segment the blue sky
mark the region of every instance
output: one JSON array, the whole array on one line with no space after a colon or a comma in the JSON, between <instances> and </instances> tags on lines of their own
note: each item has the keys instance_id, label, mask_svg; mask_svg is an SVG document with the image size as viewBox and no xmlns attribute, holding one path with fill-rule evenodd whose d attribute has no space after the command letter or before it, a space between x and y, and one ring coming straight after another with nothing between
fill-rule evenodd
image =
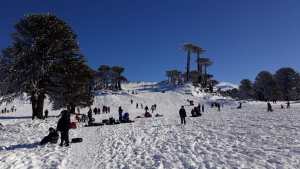
<instances>
[{"instance_id":1,"label":"blue sky","mask_svg":"<svg viewBox=\"0 0 300 169\"><path fill-rule=\"evenodd\" d=\"M204 55L212 59L215 63L208 71L214 75L217 80L238 83L243 78L254 79L257 73L262 70L268 70L273 72L279 68L289 66L299 70L300 64L300 1L296 0L102 0L6 0L2 0L0 10L0 49L6 48L10 43L10 35L14 30L13 25L26 14L33 13L45 13L49 12L56 15L71 25L78 37L81 49L87 59L90 66L96 69L100 64L121 65L126 68L125 75L132 81L159 81L165 79L165 70L170 69L185 70L186 54L180 47L186 42L192 42L208 50ZM192 67L196 68L195 62Z\"/></svg>"}]
</instances>

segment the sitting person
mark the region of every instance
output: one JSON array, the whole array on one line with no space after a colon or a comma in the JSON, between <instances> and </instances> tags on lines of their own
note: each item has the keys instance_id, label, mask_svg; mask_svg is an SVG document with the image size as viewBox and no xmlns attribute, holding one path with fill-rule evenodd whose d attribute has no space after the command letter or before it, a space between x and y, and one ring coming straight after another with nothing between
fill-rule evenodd
<instances>
[{"instance_id":1,"label":"sitting person","mask_svg":"<svg viewBox=\"0 0 300 169\"><path fill-rule=\"evenodd\" d=\"M129 118L129 113L127 112L125 113L124 114L121 122L129 122L130 121Z\"/></svg>"},{"instance_id":2,"label":"sitting person","mask_svg":"<svg viewBox=\"0 0 300 169\"><path fill-rule=\"evenodd\" d=\"M108 124L111 125L115 124L115 119L112 117L110 117L108 121Z\"/></svg>"},{"instance_id":3,"label":"sitting person","mask_svg":"<svg viewBox=\"0 0 300 169\"><path fill-rule=\"evenodd\" d=\"M59 136L57 132L54 128L50 127L49 130L49 134L42 139L40 143L40 145L43 145L49 143L56 144L58 140Z\"/></svg>"},{"instance_id":4,"label":"sitting person","mask_svg":"<svg viewBox=\"0 0 300 169\"><path fill-rule=\"evenodd\" d=\"M148 112L146 112L144 116L147 117L152 117L152 115Z\"/></svg>"}]
</instances>

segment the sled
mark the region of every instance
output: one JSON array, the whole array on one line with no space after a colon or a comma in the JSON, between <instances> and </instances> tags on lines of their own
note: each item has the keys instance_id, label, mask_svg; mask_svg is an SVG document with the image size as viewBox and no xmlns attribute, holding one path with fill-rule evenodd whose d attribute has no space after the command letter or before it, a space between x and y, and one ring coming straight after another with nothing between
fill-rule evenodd
<instances>
[{"instance_id":1,"label":"sled","mask_svg":"<svg viewBox=\"0 0 300 169\"><path fill-rule=\"evenodd\" d=\"M81 138L72 138L71 141L71 143L79 143L83 141L83 139Z\"/></svg>"},{"instance_id":2,"label":"sled","mask_svg":"<svg viewBox=\"0 0 300 169\"><path fill-rule=\"evenodd\" d=\"M103 126L105 124L101 123L91 123L87 125L84 126L87 127L99 126Z\"/></svg>"}]
</instances>

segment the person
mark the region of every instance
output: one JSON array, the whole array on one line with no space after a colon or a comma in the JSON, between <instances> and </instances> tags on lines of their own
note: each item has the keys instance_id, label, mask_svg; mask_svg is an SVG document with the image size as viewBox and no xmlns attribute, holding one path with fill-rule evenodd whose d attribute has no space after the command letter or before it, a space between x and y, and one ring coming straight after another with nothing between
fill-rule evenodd
<instances>
[{"instance_id":1,"label":"person","mask_svg":"<svg viewBox=\"0 0 300 169\"><path fill-rule=\"evenodd\" d=\"M290 107L290 103L289 100L286 104L288 105L286 106L288 110Z\"/></svg>"},{"instance_id":2,"label":"person","mask_svg":"<svg viewBox=\"0 0 300 169\"><path fill-rule=\"evenodd\" d=\"M267 110L268 112L272 112L273 110L272 111L272 107L269 101L267 104Z\"/></svg>"},{"instance_id":3,"label":"person","mask_svg":"<svg viewBox=\"0 0 300 169\"><path fill-rule=\"evenodd\" d=\"M194 107L191 111L191 115L192 117L196 117L196 114L195 109Z\"/></svg>"},{"instance_id":4,"label":"person","mask_svg":"<svg viewBox=\"0 0 300 169\"><path fill-rule=\"evenodd\" d=\"M149 109L147 105L145 108L145 112L148 112Z\"/></svg>"},{"instance_id":5,"label":"person","mask_svg":"<svg viewBox=\"0 0 300 169\"><path fill-rule=\"evenodd\" d=\"M131 104L133 104L133 100L131 99L130 103L131 101Z\"/></svg>"},{"instance_id":6,"label":"person","mask_svg":"<svg viewBox=\"0 0 300 169\"><path fill-rule=\"evenodd\" d=\"M110 107L108 105L107 109L107 113L110 113Z\"/></svg>"},{"instance_id":7,"label":"person","mask_svg":"<svg viewBox=\"0 0 300 169\"><path fill-rule=\"evenodd\" d=\"M122 118L123 122L128 122L126 123L130 122L129 117L129 113L128 112L124 113L123 120Z\"/></svg>"},{"instance_id":8,"label":"person","mask_svg":"<svg viewBox=\"0 0 300 169\"><path fill-rule=\"evenodd\" d=\"M122 122L123 121L122 116L123 118L122 112L123 114L123 110L121 106L120 106L118 110L119 116L119 121Z\"/></svg>"},{"instance_id":9,"label":"person","mask_svg":"<svg viewBox=\"0 0 300 169\"><path fill-rule=\"evenodd\" d=\"M93 110L93 111L96 116L97 112L97 110L96 106Z\"/></svg>"},{"instance_id":10,"label":"person","mask_svg":"<svg viewBox=\"0 0 300 169\"><path fill-rule=\"evenodd\" d=\"M70 118L70 114L67 110L63 110L61 113L61 117L58 121L57 126L57 131L60 131L61 135L61 141L60 146L66 145L64 146L69 146L69 132Z\"/></svg>"},{"instance_id":11,"label":"person","mask_svg":"<svg viewBox=\"0 0 300 169\"><path fill-rule=\"evenodd\" d=\"M47 108L44 112L44 118L48 118L48 111Z\"/></svg>"},{"instance_id":12,"label":"person","mask_svg":"<svg viewBox=\"0 0 300 169\"><path fill-rule=\"evenodd\" d=\"M90 125L93 121L92 113L92 109L90 108L87 114L88 114L88 122Z\"/></svg>"},{"instance_id":13,"label":"person","mask_svg":"<svg viewBox=\"0 0 300 169\"><path fill-rule=\"evenodd\" d=\"M106 106L103 106L102 110L103 114L105 114L107 110Z\"/></svg>"},{"instance_id":14,"label":"person","mask_svg":"<svg viewBox=\"0 0 300 169\"><path fill-rule=\"evenodd\" d=\"M221 108L220 103L216 103L217 105L218 111L220 111L220 106Z\"/></svg>"},{"instance_id":15,"label":"person","mask_svg":"<svg viewBox=\"0 0 300 169\"><path fill-rule=\"evenodd\" d=\"M141 104L141 109L143 109L143 104Z\"/></svg>"},{"instance_id":16,"label":"person","mask_svg":"<svg viewBox=\"0 0 300 169\"><path fill-rule=\"evenodd\" d=\"M136 109L138 109L138 103L136 103Z\"/></svg>"},{"instance_id":17,"label":"person","mask_svg":"<svg viewBox=\"0 0 300 169\"><path fill-rule=\"evenodd\" d=\"M281 109L284 109L284 107L281 103Z\"/></svg>"},{"instance_id":18,"label":"person","mask_svg":"<svg viewBox=\"0 0 300 169\"><path fill-rule=\"evenodd\" d=\"M59 136L57 132L54 128L50 127L49 130L49 134L42 139L40 143L40 145L43 145L49 143L56 144L58 140Z\"/></svg>"},{"instance_id":19,"label":"person","mask_svg":"<svg viewBox=\"0 0 300 169\"><path fill-rule=\"evenodd\" d=\"M242 102L239 102L239 107L238 105L237 109L241 109L242 107Z\"/></svg>"},{"instance_id":20,"label":"person","mask_svg":"<svg viewBox=\"0 0 300 169\"><path fill-rule=\"evenodd\" d=\"M202 112L204 112L204 104L202 104Z\"/></svg>"},{"instance_id":21,"label":"person","mask_svg":"<svg viewBox=\"0 0 300 169\"><path fill-rule=\"evenodd\" d=\"M152 114L153 113L155 109L153 104L151 107Z\"/></svg>"},{"instance_id":22,"label":"person","mask_svg":"<svg viewBox=\"0 0 300 169\"><path fill-rule=\"evenodd\" d=\"M185 126L186 122L185 118L186 116L186 112L184 108L184 106L181 106L180 110L179 111L180 118L181 120L181 124L184 124Z\"/></svg>"}]
</instances>

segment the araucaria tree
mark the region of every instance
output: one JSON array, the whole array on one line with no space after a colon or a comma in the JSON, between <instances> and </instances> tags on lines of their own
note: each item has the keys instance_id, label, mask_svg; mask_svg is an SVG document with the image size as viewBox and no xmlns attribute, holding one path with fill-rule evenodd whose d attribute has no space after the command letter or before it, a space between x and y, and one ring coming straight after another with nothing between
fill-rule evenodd
<instances>
[{"instance_id":1,"label":"araucaria tree","mask_svg":"<svg viewBox=\"0 0 300 169\"><path fill-rule=\"evenodd\" d=\"M2 99L10 100L23 93L27 93L30 97L32 105L32 117L43 118L43 110L44 100L47 94L50 98L50 100L57 101L58 96L65 97L65 91L67 87L70 87L73 91L87 85L88 80L83 80L79 86L76 82L63 86L60 84L69 82L68 78L74 80L73 73L79 70L83 65L85 65L82 59L76 37L71 28L66 23L55 16L48 14L36 14L34 15L29 15L21 19L15 26L15 31L12 36L12 44L4 52L0 62L1 70L0 74L4 73L6 75L2 77L1 90ZM64 67L67 71L62 72L58 67ZM59 86L61 90L54 90L55 86ZM71 66L65 64L73 64ZM77 73L75 77L79 77ZM72 99L78 95L74 95ZM81 101L76 101L77 103Z\"/></svg>"}]
</instances>

